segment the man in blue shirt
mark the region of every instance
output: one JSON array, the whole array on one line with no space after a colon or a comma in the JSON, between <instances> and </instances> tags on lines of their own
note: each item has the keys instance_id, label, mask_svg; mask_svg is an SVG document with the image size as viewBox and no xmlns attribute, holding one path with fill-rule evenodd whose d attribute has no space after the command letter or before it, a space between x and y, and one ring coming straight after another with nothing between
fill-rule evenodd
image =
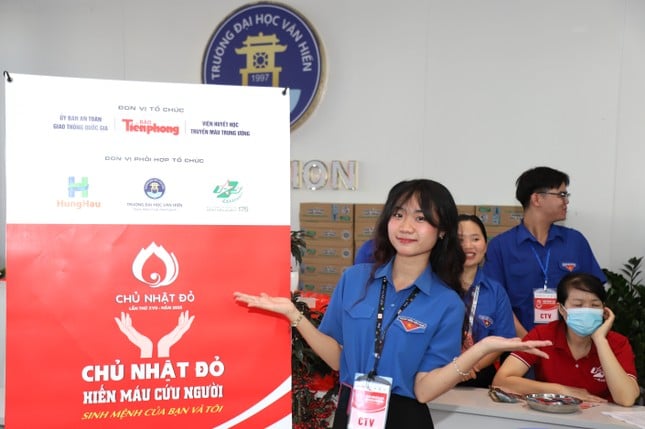
<instances>
[{"instance_id":1,"label":"man in blue shirt","mask_svg":"<svg viewBox=\"0 0 645 429\"><path fill-rule=\"evenodd\" d=\"M569 178L566 173L547 167L537 167L523 172L516 182L516 197L525 210L521 224L493 238L488 245L487 259L483 267L485 274L501 283L507 292L513 309L516 332L519 337L523 337L536 324L536 308L540 311L541 300L538 294L543 291L555 289L561 278L569 272L584 272L595 275L604 283L606 278L595 257L587 240L579 231L553 223L565 220L570 196L567 190ZM543 319L545 323L552 320Z\"/></svg>"},{"instance_id":2,"label":"man in blue shirt","mask_svg":"<svg viewBox=\"0 0 645 429\"><path fill-rule=\"evenodd\" d=\"M357 250L354 263L356 264L365 263L374 263L374 256L375 244L374 239L370 239L362 244Z\"/></svg>"}]
</instances>

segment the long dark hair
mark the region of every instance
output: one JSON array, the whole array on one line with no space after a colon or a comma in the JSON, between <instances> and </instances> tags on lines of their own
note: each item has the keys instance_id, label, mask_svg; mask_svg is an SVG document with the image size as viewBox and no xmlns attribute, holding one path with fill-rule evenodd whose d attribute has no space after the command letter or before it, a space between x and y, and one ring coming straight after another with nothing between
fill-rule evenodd
<instances>
[{"instance_id":1,"label":"long dark hair","mask_svg":"<svg viewBox=\"0 0 645 429\"><path fill-rule=\"evenodd\" d=\"M413 198L417 199L420 207L427 221L439 230L443 237L439 239L431 251L429 259L432 269L445 283L458 292L461 290L460 281L465 257L458 239L458 213L453 197L445 186L435 181L427 179L416 179L399 182L390 190L382 212L375 229L375 247L374 256L375 260L374 269L387 263L397 252L388 238L388 223L398 207Z\"/></svg>"},{"instance_id":2,"label":"long dark hair","mask_svg":"<svg viewBox=\"0 0 645 429\"><path fill-rule=\"evenodd\" d=\"M461 223L463 221L470 221L474 223L479 227L480 231L482 234L485 242L487 243L487 234L485 226L482 221L477 215L469 214L459 214L458 217L458 223Z\"/></svg>"}]
</instances>

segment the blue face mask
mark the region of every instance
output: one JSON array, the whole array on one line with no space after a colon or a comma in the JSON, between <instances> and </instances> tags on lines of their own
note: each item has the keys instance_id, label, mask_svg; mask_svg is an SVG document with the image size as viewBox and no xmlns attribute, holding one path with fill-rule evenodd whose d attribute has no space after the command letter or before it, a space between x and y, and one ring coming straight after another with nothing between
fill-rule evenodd
<instances>
[{"instance_id":1,"label":"blue face mask","mask_svg":"<svg viewBox=\"0 0 645 429\"><path fill-rule=\"evenodd\" d=\"M601 308L576 307L574 308L564 309L567 313L566 324L570 328L578 335L583 336L589 336L603 324L603 309Z\"/></svg>"}]
</instances>

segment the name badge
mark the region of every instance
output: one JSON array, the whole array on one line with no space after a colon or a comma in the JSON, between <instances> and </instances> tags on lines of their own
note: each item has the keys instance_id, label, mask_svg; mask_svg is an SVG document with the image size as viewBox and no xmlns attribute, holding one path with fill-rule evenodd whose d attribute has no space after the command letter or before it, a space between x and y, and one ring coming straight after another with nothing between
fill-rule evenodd
<instances>
[{"instance_id":1,"label":"name badge","mask_svg":"<svg viewBox=\"0 0 645 429\"><path fill-rule=\"evenodd\" d=\"M388 407L391 392L392 382L392 378L377 376L370 378L364 374L356 373L350 403L351 405L348 425L348 429L368 428L373 429L384 429L386 424Z\"/></svg>"},{"instance_id":2,"label":"name badge","mask_svg":"<svg viewBox=\"0 0 645 429\"><path fill-rule=\"evenodd\" d=\"M533 299L534 307L534 323L539 324L549 323L550 322L559 319L558 313L557 296L556 290L547 288L547 289L542 288L538 289L534 289Z\"/></svg>"}]
</instances>

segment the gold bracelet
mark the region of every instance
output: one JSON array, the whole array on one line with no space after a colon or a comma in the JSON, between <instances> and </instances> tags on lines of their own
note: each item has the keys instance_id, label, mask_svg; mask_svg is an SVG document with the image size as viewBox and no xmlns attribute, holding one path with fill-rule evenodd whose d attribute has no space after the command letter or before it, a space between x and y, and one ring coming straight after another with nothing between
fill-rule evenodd
<instances>
[{"instance_id":1,"label":"gold bracelet","mask_svg":"<svg viewBox=\"0 0 645 429\"><path fill-rule=\"evenodd\" d=\"M463 372L459 367L457 364L456 359L457 361L457 357L454 357L452 361L457 373L462 377L465 377L470 376L470 371L466 372Z\"/></svg>"},{"instance_id":2,"label":"gold bracelet","mask_svg":"<svg viewBox=\"0 0 645 429\"><path fill-rule=\"evenodd\" d=\"M303 318L303 313L299 313L298 317L293 321L291 322L291 326L292 328L296 328L300 322Z\"/></svg>"}]
</instances>

